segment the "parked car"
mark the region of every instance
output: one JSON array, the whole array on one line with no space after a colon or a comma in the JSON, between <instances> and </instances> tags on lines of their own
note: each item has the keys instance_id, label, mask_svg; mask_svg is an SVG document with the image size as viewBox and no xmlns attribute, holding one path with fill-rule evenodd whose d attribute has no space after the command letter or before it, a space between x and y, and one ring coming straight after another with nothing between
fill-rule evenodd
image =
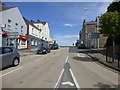
<instances>
[{"instance_id":1,"label":"parked car","mask_svg":"<svg viewBox=\"0 0 120 90\"><path fill-rule=\"evenodd\" d=\"M14 47L0 47L0 64L1 62L0 68L4 68L10 66L10 65L17 66L20 62L20 56L17 49Z\"/></svg>"},{"instance_id":2,"label":"parked car","mask_svg":"<svg viewBox=\"0 0 120 90\"><path fill-rule=\"evenodd\" d=\"M80 49L85 49L85 45L83 44L79 44L78 47Z\"/></svg>"},{"instance_id":3,"label":"parked car","mask_svg":"<svg viewBox=\"0 0 120 90\"><path fill-rule=\"evenodd\" d=\"M50 48L53 49L59 49L59 47L57 43L53 44L54 45Z\"/></svg>"},{"instance_id":4,"label":"parked car","mask_svg":"<svg viewBox=\"0 0 120 90\"><path fill-rule=\"evenodd\" d=\"M46 54L51 51L46 47L41 47L41 48L37 50L37 54L43 54L41 53Z\"/></svg>"},{"instance_id":5,"label":"parked car","mask_svg":"<svg viewBox=\"0 0 120 90\"><path fill-rule=\"evenodd\" d=\"M46 47L46 48L48 52L48 54L51 50L51 48L50 47Z\"/></svg>"}]
</instances>

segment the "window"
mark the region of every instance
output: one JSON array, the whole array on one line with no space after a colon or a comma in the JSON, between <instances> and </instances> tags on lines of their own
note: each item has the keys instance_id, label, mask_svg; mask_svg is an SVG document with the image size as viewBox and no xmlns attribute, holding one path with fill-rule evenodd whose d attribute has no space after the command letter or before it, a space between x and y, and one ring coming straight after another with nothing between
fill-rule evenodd
<instances>
[{"instance_id":1,"label":"window","mask_svg":"<svg viewBox=\"0 0 120 90\"><path fill-rule=\"evenodd\" d=\"M11 21L12 20L8 19L8 23L11 23Z\"/></svg>"},{"instance_id":2,"label":"window","mask_svg":"<svg viewBox=\"0 0 120 90\"><path fill-rule=\"evenodd\" d=\"M18 23L15 23L16 26L18 26Z\"/></svg>"},{"instance_id":3,"label":"window","mask_svg":"<svg viewBox=\"0 0 120 90\"><path fill-rule=\"evenodd\" d=\"M32 28L32 32L33 36L34 34L33 31L34 33L34 28Z\"/></svg>"},{"instance_id":4,"label":"window","mask_svg":"<svg viewBox=\"0 0 120 90\"><path fill-rule=\"evenodd\" d=\"M23 31L23 26L21 26L21 34Z\"/></svg>"},{"instance_id":5,"label":"window","mask_svg":"<svg viewBox=\"0 0 120 90\"><path fill-rule=\"evenodd\" d=\"M12 26L8 25L8 29L9 28Z\"/></svg>"},{"instance_id":6,"label":"window","mask_svg":"<svg viewBox=\"0 0 120 90\"><path fill-rule=\"evenodd\" d=\"M10 48L3 48L3 54L8 53L14 51Z\"/></svg>"}]
</instances>

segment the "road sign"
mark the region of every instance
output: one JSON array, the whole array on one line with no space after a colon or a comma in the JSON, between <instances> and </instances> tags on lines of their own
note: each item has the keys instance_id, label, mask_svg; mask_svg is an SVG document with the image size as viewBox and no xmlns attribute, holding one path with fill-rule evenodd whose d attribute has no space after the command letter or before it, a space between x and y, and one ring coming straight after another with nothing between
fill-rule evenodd
<instances>
[{"instance_id":1,"label":"road sign","mask_svg":"<svg viewBox=\"0 0 120 90\"><path fill-rule=\"evenodd\" d=\"M98 33L93 32L88 34L88 38L99 38L100 34Z\"/></svg>"}]
</instances>

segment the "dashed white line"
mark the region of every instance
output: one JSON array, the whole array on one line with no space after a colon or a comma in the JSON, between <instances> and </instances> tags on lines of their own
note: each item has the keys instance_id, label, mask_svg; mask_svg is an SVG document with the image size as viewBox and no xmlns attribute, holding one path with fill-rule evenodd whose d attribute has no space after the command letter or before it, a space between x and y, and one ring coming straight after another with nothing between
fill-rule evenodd
<instances>
[{"instance_id":1,"label":"dashed white line","mask_svg":"<svg viewBox=\"0 0 120 90\"><path fill-rule=\"evenodd\" d=\"M5 76L18 70L22 69L24 67L20 67L16 69L4 74L0 76L1 77Z\"/></svg>"},{"instance_id":2,"label":"dashed white line","mask_svg":"<svg viewBox=\"0 0 120 90\"><path fill-rule=\"evenodd\" d=\"M66 64L68 61L68 55L65 62Z\"/></svg>"}]
</instances>

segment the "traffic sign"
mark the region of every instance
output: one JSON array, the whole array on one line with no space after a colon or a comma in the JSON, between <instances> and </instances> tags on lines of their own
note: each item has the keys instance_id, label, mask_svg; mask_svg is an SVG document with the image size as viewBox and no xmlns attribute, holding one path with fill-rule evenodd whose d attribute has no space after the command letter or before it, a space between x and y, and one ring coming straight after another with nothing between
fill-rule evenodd
<instances>
[{"instance_id":1,"label":"traffic sign","mask_svg":"<svg viewBox=\"0 0 120 90\"><path fill-rule=\"evenodd\" d=\"M90 33L88 34L88 38L99 38L100 34L95 32Z\"/></svg>"}]
</instances>

